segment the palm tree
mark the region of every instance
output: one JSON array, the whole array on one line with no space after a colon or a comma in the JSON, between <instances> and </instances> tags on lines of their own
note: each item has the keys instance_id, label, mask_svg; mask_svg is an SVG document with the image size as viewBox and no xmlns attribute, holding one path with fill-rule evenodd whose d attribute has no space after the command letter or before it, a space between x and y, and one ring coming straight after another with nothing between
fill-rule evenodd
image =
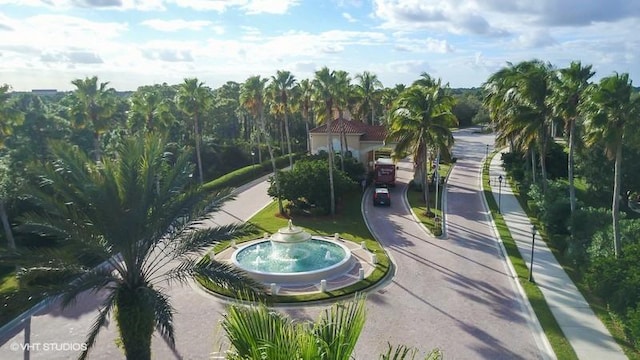
<instances>
[{"instance_id":1,"label":"palm tree","mask_svg":"<svg viewBox=\"0 0 640 360\"><path fill-rule=\"evenodd\" d=\"M370 115L370 122L373 126L375 123L375 112L376 104L378 101L378 95L383 86L381 82L376 75L368 71L365 71L361 74L357 74L355 77L358 83L356 85L356 90L359 94L363 104L363 107L368 108Z\"/></svg>"},{"instance_id":2,"label":"palm tree","mask_svg":"<svg viewBox=\"0 0 640 360\"><path fill-rule=\"evenodd\" d=\"M328 152L329 172L330 194L330 214L335 216L335 202L334 179L333 173L334 169L334 157L332 133L332 114L337 95L337 81L335 71L331 71L326 66L315 72L315 77L313 81L313 85L315 90L315 101L323 111L318 112L324 116L327 132Z\"/></svg>"},{"instance_id":3,"label":"palm tree","mask_svg":"<svg viewBox=\"0 0 640 360\"><path fill-rule=\"evenodd\" d=\"M101 137L109 128L111 124L113 116L116 110L116 104L114 100L115 89L107 87L109 83L105 82L98 84L98 79L96 75L90 78L80 79L76 79L71 82L76 88L72 95L74 103L71 110L76 116L77 126L82 127L88 125L92 127L94 139L94 157L95 161L101 160Z\"/></svg>"},{"instance_id":4,"label":"palm tree","mask_svg":"<svg viewBox=\"0 0 640 360\"><path fill-rule=\"evenodd\" d=\"M363 329L366 315L365 297L357 294L354 300L335 304L322 312L315 322L295 322L281 313L271 310L261 303L256 306L230 305L223 316L222 327L225 331L231 347L227 353L227 359L243 360L254 359L287 360L291 359L312 360L345 360L352 359L356 343ZM417 350L403 346L393 347L389 345L388 351L380 356L380 360L395 359L414 359ZM435 348L424 358L430 360L442 360L442 352Z\"/></svg>"},{"instance_id":5,"label":"palm tree","mask_svg":"<svg viewBox=\"0 0 640 360\"><path fill-rule=\"evenodd\" d=\"M582 100L582 95L589 84L589 79L596 73L591 71L592 65L584 66L579 61L575 61L567 68L558 70L558 77L551 84L552 91L549 100L555 114L556 114L564 120L565 128L565 133L568 134L569 151L568 158L568 175L571 213L573 218L576 208L576 200L574 180L574 160L576 129L576 124L579 115L578 108Z\"/></svg>"},{"instance_id":6,"label":"palm tree","mask_svg":"<svg viewBox=\"0 0 640 360\"><path fill-rule=\"evenodd\" d=\"M312 101L313 89L311 81L308 79L303 79L298 85L298 92L300 104L300 108L303 116L305 120L305 126L307 141L307 152L311 154L310 132L309 132L311 124L311 119L310 115L312 110Z\"/></svg>"},{"instance_id":7,"label":"palm tree","mask_svg":"<svg viewBox=\"0 0 640 360\"><path fill-rule=\"evenodd\" d=\"M440 79L433 86L413 85L403 92L396 101L391 117L390 131L387 137L391 140L397 141L396 153L412 153L415 167L414 182L421 184L427 215L431 215L429 200L429 192L427 184L426 175L429 148L444 146L450 148L453 144L453 136L449 127L457 125L457 120L451 111L454 104L454 98L440 84Z\"/></svg>"},{"instance_id":8,"label":"palm tree","mask_svg":"<svg viewBox=\"0 0 640 360\"><path fill-rule=\"evenodd\" d=\"M282 105L283 111L285 130L290 166L293 167L293 156L291 148L291 144L288 119L288 109L289 99L291 96L291 92L296 83L295 77L288 71L278 70L277 75L272 77L272 83L277 94L276 101Z\"/></svg>"},{"instance_id":9,"label":"palm tree","mask_svg":"<svg viewBox=\"0 0 640 360\"><path fill-rule=\"evenodd\" d=\"M65 143L53 143L52 154L57 161L41 166L42 185L34 187L30 194L46 213L31 213L25 219L24 230L54 235L71 244L78 254L91 254L105 260L108 265L88 269L47 256L48 271L78 275L73 282L62 281L60 286L47 294L60 294L63 306L69 305L80 293L106 291L107 296L86 340L87 348L80 356L85 359L98 334L113 312L127 359L151 359L151 339L155 328L171 347L175 347L173 317L173 309L161 285L175 281L182 282L195 276L204 278L225 288L250 292L258 287L239 270L209 258L198 260L202 252L221 241L247 233L248 228L241 226L203 227L201 221L221 206L220 196L211 197L198 186L190 186L191 166L188 153L171 154L167 152L165 139L150 135L142 139L132 138L120 144L115 159L103 159L102 164L92 163L85 153ZM159 188L156 182L157 177L161 179Z\"/></svg>"},{"instance_id":10,"label":"palm tree","mask_svg":"<svg viewBox=\"0 0 640 360\"><path fill-rule=\"evenodd\" d=\"M621 194L622 160L622 152L626 128L628 124L640 115L640 98L633 96L633 88L629 75L625 74L617 74L601 79L598 85L590 85L585 93L586 97L579 109L584 116L585 135L584 136L585 144L589 146L599 143L604 146L605 155L611 160L615 160L614 167L614 179L612 209L613 235L615 256L619 257L621 253L619 218L619 205Z\"/></svg>"},{"instance_id":11,"label":"palm tree","mask_svg":"<svg viewBox=\"0 0 640 360\"><path fill-rule=\"evenodd\" d=\"M200 134L199 123L201 115L210 107L212 99L209 89L201 82L196 78L185 78L183 83L179 86L176 98L176 104L181 111L191 118L193 122L195 146L196 150L196 155L200 184L204 183L200 145Z\"/></svg>"},{"instance_id":12,"label":"palm tree","mask_svg":"<svg viewBox=\"0 0 640 360\"><path fill-rule=\"evenodd\" d=\"M349 360L365 323L365 316L366 304L364 296L357 296L354 301L343 304L336 304L324 311L314 324L296 323L280 313L271 311L267 306L262 303L255 307L248 307L241 305L232 305L228 307L227 312L223 317L222 326L230 341L232 348L229 354L231 359L268 359L272 360L309 359Z\"/></svg>"},{"instance_id":13,"label":"palm tree","mask_svg":"<svg viewBox=\"0 0 640 360\"><path fill-rule=\"evenodd\" d=\"M259 128L258 133L262 134L267 144L268 149L272 165L274 181L276 185L276 190L278 194L278 200L279 212L283 215L284 209L280 192L280 188L278 174L272 145L271 144L270 136L266 128L264 113L265 103L265 85L268 79L263 79L259 76L251 76L243 84L241 88L241 102L249 111L255 117L259 118Z\"/></svg>"},{"instance_id":14,"label":"palm tree","mask_svg":"<svg viewBox=\"0 0 640 360\"><path fill-rule=\"evenodd\" d=\"M163 132L168 131L172 119L171 108L169 103L170 99L165 98L161 92L157 88L145 86L139 88L132 95L130 99L130 107L129 118L130 126L134 128L142 127L146 132L157 131ZM143 123L141 126L136 123L141 121Z\"/></svg>"},{"instance_id":15,"label":"palm tree","mask_svg":"<svg viewBox=\"0 0 640 360\"><path fill-rule=\"evenodd\" d=\"M511 145L531 153L533 179L535 183L535 148L540 154L540 164L543 181L543 189L546 189L546 154L550 139L549 128L552 118L552 112L547 100L550 93L551 64L537 60L522 62L514 66L510 64L505 68L492 75L484 86L488 94L484 104L488 106L498 134L496 139L499 144L508 141Z\"/></svg>"},{"instance_id":16,"label":"palm tree","mask_svg":"<svg viewBox=\"0 0 640 360\"><path fill-rule=\"evenodd\" d=\"M344 171L344 157L348 149L347 139L346 137L344 119L344 110L348 107L352 89L348 72L341 70L335 71L336 89L336 95L334 99L334 105L338 111L338 116L340 124L340 150L341 170Z\"/></svg>"}]
</instances>

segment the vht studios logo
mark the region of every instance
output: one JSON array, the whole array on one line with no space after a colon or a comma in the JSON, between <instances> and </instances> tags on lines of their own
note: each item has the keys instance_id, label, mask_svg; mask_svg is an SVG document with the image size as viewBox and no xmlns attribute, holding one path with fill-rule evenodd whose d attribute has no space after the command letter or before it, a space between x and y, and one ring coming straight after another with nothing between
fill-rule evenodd
<instances>
[{"instance_id":1,"label":"vht studios logo","mask_svg":"<svg viewBox=\"0 0 640 360\"><path fill-rule=\"evenodd\" d=\"M13 351L74 351L86 351L88 347L86 343L71 343L67 342L59 343L55 342L45 343L23 343L15 342L10 345L10 349Z\"/></svg>"}]
</instances>

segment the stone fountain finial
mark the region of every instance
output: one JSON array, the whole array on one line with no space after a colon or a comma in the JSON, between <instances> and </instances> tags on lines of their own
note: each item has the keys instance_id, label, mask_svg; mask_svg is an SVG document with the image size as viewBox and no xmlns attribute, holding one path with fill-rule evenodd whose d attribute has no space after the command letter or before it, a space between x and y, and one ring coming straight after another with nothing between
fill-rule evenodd
<instances>
[{"instance_id":1,"label":"stone fountain finial","mask_svg":"<svg viewBox=\"0 0 640 360\"><path fill-rule=\"evenodd\" d=\"M289 230L293 230L293 224L291 219L289 219L288 222L288 228Z\"/></svg>"}]
</instances>

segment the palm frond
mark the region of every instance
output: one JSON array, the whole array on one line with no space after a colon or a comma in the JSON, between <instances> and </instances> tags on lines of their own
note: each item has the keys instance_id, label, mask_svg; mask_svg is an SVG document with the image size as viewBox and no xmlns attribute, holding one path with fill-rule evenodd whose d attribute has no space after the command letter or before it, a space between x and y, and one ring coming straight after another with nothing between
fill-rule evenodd
<instances>
[{"instance_id":1,"label":"palm frond","mask_svg":"<svg viewBox=\"0 0 640 360\"><path fill-rule=\"evenodd\" d=\"M102 327L107 323L115 304L115 291L108 295L108 296L103 303L98 315L91 327L88 335L85 341L86 347L82 352L78 360L85 360L87 357L90 350L93 346L98 335Z\"/></svg>"}]
</instances>

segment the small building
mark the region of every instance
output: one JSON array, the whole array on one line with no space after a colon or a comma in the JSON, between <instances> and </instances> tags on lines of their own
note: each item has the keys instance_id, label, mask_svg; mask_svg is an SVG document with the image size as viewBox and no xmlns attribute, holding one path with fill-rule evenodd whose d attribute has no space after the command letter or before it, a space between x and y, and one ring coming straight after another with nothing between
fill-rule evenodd
<instances>
[{"instance_id":1,"label":"small building","mask_svg":"<svg viewBox=\"0 0 640 360\"><path fill-rule=\"evenodd\" d=\"M343 145L345 154L350 152L354 158L363 163L368 170L373 170L373 163L376 158L376 151L383 148L394 148L395 144L386 143L385 140L387 133L385 126L379 125L370 125L360 121L348 120L334 120L331 125L332 135L332 146L335 153L340 153L341 149L340 140L342 133L346 139ZM328 151L327 129L326 124L320 126L310 130L310 148L312 154L316 154L322 151Z\"/></svg>"}]
</instances>

